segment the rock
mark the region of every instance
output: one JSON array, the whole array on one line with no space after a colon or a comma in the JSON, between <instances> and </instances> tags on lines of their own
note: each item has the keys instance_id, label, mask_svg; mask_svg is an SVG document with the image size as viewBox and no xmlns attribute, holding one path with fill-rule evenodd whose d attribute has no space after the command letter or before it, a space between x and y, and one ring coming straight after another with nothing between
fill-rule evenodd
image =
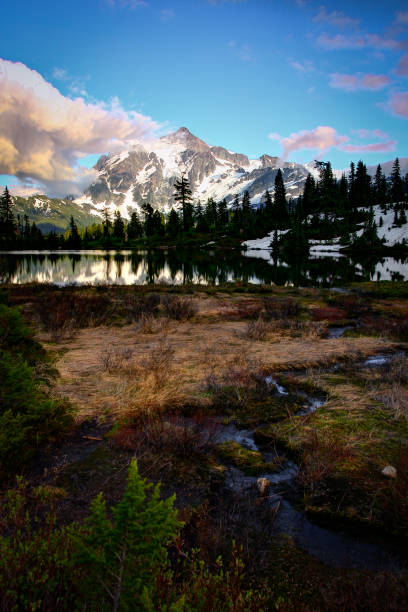
<instances>
[{"instance_id":1,"label":"rock","mask_svg":"<svg viewBox=\"0 0 408 612\"><path fill-rule=\"evenodd\" d=\"M397 476L397 472L396 468L390 465L389 465L385 467L384 468L381 472L382 474L388 478L395 479Z\"/></svg>"},{"instance_id":2,"label":"rock","mask_svg":"<svg viewBox=\"0 0 408 612\"><path fill-rule=\"evenodd\" d=\"M263 477L257 479L257 487L261 497L263 497L267 495L270 487L271 485L270 481L267 478Z\"/></svg>"}]
</instances>

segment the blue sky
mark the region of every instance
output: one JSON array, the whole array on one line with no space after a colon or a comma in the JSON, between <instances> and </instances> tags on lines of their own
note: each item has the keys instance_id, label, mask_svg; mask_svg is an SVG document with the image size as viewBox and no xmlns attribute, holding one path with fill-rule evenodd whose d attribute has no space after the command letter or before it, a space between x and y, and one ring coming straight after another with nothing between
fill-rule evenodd
<instances>
[{"instance_id":1,"label":"blue sky","mask_svg":"<svg viewBox=\"0 0 408 612\"><path fill-rule=\"evenodd\" d=\"M63 182L87 180L87 176L74 177L78 164L89 166L98 155L133 139L159 134L184 126L210 144L218 144L253 157L266 153L305 163L316 157L330 160L337 169L361 158L369 165L408 154L408 8L405 2L315 2L311 0L87 0L22 2L3 0L0 54L0 99L5 96L9 105L0 122L0 137L7 138L6 147L0 147L0 173L17 176L24 186L41 184L52 189ZM91 133L84 133L82 147L79 134L72 135L73 124L79 124L95 126ZM48 108L49 116L57 115L60 123L51 127L44 118ZM46 85L53 85L61 96L50 90L46 94ZM11 62L24 64L18 71Z\"/></svg>"}]
</instances>

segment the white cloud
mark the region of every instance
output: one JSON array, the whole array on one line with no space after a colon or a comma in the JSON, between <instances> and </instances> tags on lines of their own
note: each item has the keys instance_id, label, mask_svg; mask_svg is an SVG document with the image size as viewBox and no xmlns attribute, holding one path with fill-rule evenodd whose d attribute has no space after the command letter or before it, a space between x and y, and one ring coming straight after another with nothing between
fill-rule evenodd
<instances>
[{"instance_id":1,"label":"white cloud","mask_svg":"<svg viewBox=\"0 0 408 612\"><path fill-rule=\"evenodd\" d=\"M301 61L294 61L290 62L290 65L298 71L304 73L311 72L315 71L315 68L313 64L314 63L309 60L305 60Z\"/></svg>"},{"instance_id":2,"label":"white cloud","mask_svg":"<svg viewBox=\"0 0 408 612\"><path fill-rule=\"evenodd\" d=\"M78 160L83 156L127 148L133 142L151 137L160 126L150 118L134 111L125 111L116 97L108 103L90 103L81 98L71 99L63 95L37 72L20 63L15 63L0 59L0 174L14 175L23 181L40 184L51 195L64 195L68 193L80 193L94 178L94 171L78 166Z\"/></svg>"}]
</instances>

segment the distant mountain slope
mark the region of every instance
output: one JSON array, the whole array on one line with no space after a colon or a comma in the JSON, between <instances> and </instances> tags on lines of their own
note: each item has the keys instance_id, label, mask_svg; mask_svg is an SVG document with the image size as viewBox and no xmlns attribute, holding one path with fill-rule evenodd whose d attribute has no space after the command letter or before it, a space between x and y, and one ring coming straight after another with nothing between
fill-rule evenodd
<instances>
[{"instance_id":1,"label":"distant mountain slope","mask_svg":"<svg viewBox=\"0 0 408 612\"><path fill-rule=\"evenodd\" d=\"M56 199L50 198L44 195L37 195L26 198L18 197L13 198L15 206L15 214L19 215L23 218L26 214L31 222L35 222L38 227L44 232L48 232L54 230L58 232L65 231L68 227L71 215L72 215L79 226L84 227L100 220L100 212L88 203L81 204L75 203L69 199Z\"/></svg>"}]
</instances>

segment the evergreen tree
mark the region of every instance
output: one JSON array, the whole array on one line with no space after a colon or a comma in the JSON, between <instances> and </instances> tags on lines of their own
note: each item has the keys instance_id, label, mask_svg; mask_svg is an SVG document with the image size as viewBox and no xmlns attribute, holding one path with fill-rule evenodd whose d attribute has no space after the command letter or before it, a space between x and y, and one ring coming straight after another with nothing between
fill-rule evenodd
<instances>
[{"instance_id":1,"label":"evergreen tree","mask_svg":"<svg viewBox=\"0 0 408 612\"><path fill-rule=\"evenodd\" d=\"M253 215L253 210L251 204L250 197L248 191L245 191L243 196L242 203L242 223L243 231L245 236L251 236L253 229L254 222Z\"/></svg>"},{"instance_id":2,"label":"evergreen tree","mask_svg":"<svg viewBox=\"0 0 408 612\"><path fill-rule=\"evenodd\" d=\"M196 231L200 233L205 233L209 232L209 226L206 218L201 204L200 201L199 201L195 209L194 215L195 219L196 227Z\"/></svg>"},{"instance_id":3,"label":"evergreen tree","mask_svg":"<svg viewBox=\"0 0 408 612\"><path fill-rule=\"evenodd\" d=\"M164 221L162 214L157 210L155 210L152 217L152 221L153 233L158 236L164 236L165 232L165 228Z\"/></svg>"},{"instance_id":4,"label":"evergreen tree","mask_svg":"<svg viewBox=\"0 0 408 612\"><path fill-rule=\"evenodd\" d=\"M210 231L216 231L218 223L218 219L217 206L213 198L208 198L205 209L205 213L204 213L206 221Z\"/></svg>"},{"instance_id":5,"label":"evergreen tree","mask_svg":"<svg viewBox=\"0 0 408 612\"><path fill-rule=\"evenodd\" d=\"M387 187L385 176L382 171L382 168L380 164L378 164L374 180L373 193L374 199L374 203L381 206L383 209L386 203Z\"/></svg>"},{"instance_id":6,"label":"evergreen tree","mask_svg":"<svg viewBox=\"0 0 408 612\"><path fill-rule=\"evenodd\" d=\"M232 210L232 219L231 228L234 235L239 235L242 231L242 211L240 203L238 194L237 193L233 201Z\"/></svg>"},{"instance_id":7,"label":"evergreen tree","mask_svg":"<svg viewBox=\"0 0 408 612\"><path fill-rule=\"evenodd\" d=\"M181 176L181 179L177 180L174 185L175 191L174 198L176 202L181 203L182 207L183 228L185 232L192 226L193 216L190 209L189 211L187 205L192 199L191 195L192 193L188 181L183 173Z\"/></svg>"},{"instance_id":8,"label":"evergreen tree","mask_svg":"<svg viewBox=\"0 0 408 612\"><path fill-rule=\"evenodd\" d=\"M14 241L16 234L16 224L13 212L13 202L10 194L6 185L3 195L0 199L0 238L8 243Z\"/></svg>"},{"instance_id":9,"label":"evergreen tree","mask_svg":"<svg viewBox=\"0 0 408 612\"><path fill-rule=\"evenodd\" d=\"M123 220L121 216L120 211L116 210L118 211L115 211L115 217L113 227L113 236L117 239L121 241L123 241L125 237L125 228Z\"/></svg>"},{"instance_id":10,"label":"evergreen tree","mask_svg":"<svg viewBox=\"0 0 408 612\"><path fill-rule=\"evenodd\" d=\"M94 599L96 606L88 609L108 610L154 610L152 599L156 593L158 576L165 577L169 569L167 546L177 538L183 525L178 521L177 512L174 508L174 496L162 500L158 486L149 485L139 474L136 461L133 459L130 465L126 489L120 502L108 513L102 494L98 495L91 505L91 515L87 518L83 532L75 541L78 549L78 560L88 568L89 580L85 594L88 600ZM185 606L176 606L165 609L180 610Z\"/></svg>"},{"instance_id":11,"label":"evergreen tree","mask_svg":"<svg viewBox=\"0 0 408 612\"><path fill-rule=\"evenodd\" d=\"M400 166L398 156L394 162L391 177L391 195L393 203L401 203L404 199L404 187L400 172Z\"/></svg>"},{"instance_id":12,"label":"evergreen tree","mask_svg":"<svg viewBox=\"0 0 408 612\"><path fill-rule=\"evenodd\" d=\"M220 228L220 229L224 230L227 226L229 221L228 208L227 202L225 198L222 201L218 203L217 210L218 223Z\"/></svg>"},{"instance_id":13,"label":"evergreen tree","mask_svg":"<svg viewBox=\"0 0 408 612\"><path fill-rule=\"evenodd\" d=\"M178 213L172 208L170 212L169 217L167 222L166 231L168 235L172 238L174 238L178 235L181 230L181 224Z\"/></svg>"},{"instance_id":14,"label":"evergreen tree","mask_svg":"<svg viewBox=\"0 0 408 612\"><path fill-rule=\"evenodd\" d=\"M352 210L356 206L355 199L355 166L354 162L350 162L350 170L348 178L348 192L349 206Z\"/></svg>"},{"instance_id":15,"label":"evergreen tree","mask_svg":"<svg viewBox=\"0 0 408 612\"><path fill-rule=\"evenodd\" d=\"M144 224L144 232L147 237L152 237L155 232L155 224L153 219L153 215L154 211L152 207L149 203L143 203L141 207L145 217Z\"/></svg>"},{"instance_id":16,"label":"evergreen tree","mask_svg":"<svg viewBox=\"0 0 408 612\"><path fill-rule=\"evenodd\" d=\"M320 204L320 210L333 210L336 206L337 196L336 181L333 175L331 164L330 162L319 161L315 161L315 165L319 172L318 193Z\"/></svg>"},{"instance_id":17,"label":"evergreen tree","mask_svg":"<svg viewBox=\"0 0 408 612\"><path fill-rule=\"evenodd\" d=\"M287 228L289 225L289 216L287 208L286 191L285 189L282 172L279 168L275 178L274 188L274 213L275 227L281 229Z\"/></svg>"},{"instance_id":18,"label":"evergreen tree","mask_svg":"<svg viewBox=\"0 0 408 612\"><path fill-rule=\"evenodd\" d=\"M370 203L371 179L367 172L367 169L364 163L360 160L359 160L356 171L354 185L354 201L355 205L360 206L366 206Z\"/></svg>"},{"instance_id":19,"label":"evergreen tree","mask_svg":"<svg viewBox=\"0 0 408 612\"><path fill-rule=\"evenodd\" d=\"M112 225L111 219L110 212L108 207L105 207L102 212L102 216L103 232L104 239L108 239L110 237Z\"/></svg>"},{"instance_id":20,"label":"evergreen tree","mask_svg":"<svg viewBox=\"0 0 408 612\"><path fill-rule=\"evenodd\" d=\"M304 187L303 196L303 209L305 216L307 216L313 213L315 209L316 201L316 188L315 181L312 175L309 173L306 179Z\"/></svg>"},{"instance_id":21,"label":"evergreen tree","mask_svg":"<svg viewBox=\"0 0 408 612\"><path fill-rule=\"evenodd\" d=\"M70 217L69 231L68 244L70 248L76 248L74 249L80 248L81 244L81 239L79 233L78 228L74 220L73 216Z\"/></svg>"},{"instance_id":22,"label":"evergreen tree","mask_svg":"<svg viewBox=\"0 0 408 612\"><path fill-rule=\"evenodd\" d=\"M139 238L143 235L143 227L138 215L137 212L133 212L131 215L130 221L127 228L128 239L131 240Z\"/></svg>"}]
</instances>

